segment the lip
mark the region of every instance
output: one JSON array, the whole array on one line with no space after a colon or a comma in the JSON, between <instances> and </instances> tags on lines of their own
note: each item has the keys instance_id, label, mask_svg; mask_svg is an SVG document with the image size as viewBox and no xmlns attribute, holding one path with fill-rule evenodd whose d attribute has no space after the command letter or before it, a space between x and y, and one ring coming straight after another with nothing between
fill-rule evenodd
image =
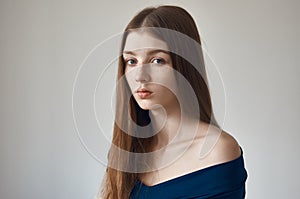
<instances>
[{"instance_id":1,"label":"lip","mask_svg":"<svg viewBox=\"0 0 300 199\"><path fill-rule=\"evenodd\" d=\"M138 96L143 99L147 98L148 97L152 94L152 92L146 91L140 91L136 93L138 94Z\"/></svg>"},{"instance_id":2,"label":"lip","mask_svg":"<svg viewBox=\"0 0 300 199\"><path fill-rule=\"evenodd\" d=\"M142 92L148 92L153 93L151 91L145 88L141 88L137 89L136 93L137 91L137 93Z\"/></svg>"},{"instance_id":3,"label":"lip","mask_svg":"<svg viewBox=\"0 0 300 199\"><path fill-rule=\"evenodd\" d=\"M144 99L148 97L152 94L152 92L144 88L140 88L142 89L138 89L136 92L140 98Z\"/></svg>"}]
</instances>

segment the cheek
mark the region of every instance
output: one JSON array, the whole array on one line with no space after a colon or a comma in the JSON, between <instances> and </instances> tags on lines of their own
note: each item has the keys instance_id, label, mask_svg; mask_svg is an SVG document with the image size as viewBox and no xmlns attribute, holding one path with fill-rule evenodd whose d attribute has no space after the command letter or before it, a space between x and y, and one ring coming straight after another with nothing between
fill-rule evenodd
<instances>
[{"instance_id":1,"label":"cheek","mask_svg":"<svg viewBox=\"0 0 300 199\"><path fill-rule=\"evenodd\" d=\"M136 85L136 83L133 72L125 71L125 75L124 73L125 79L131 90L132 91L135 89Z\"/></svg>"},{"instance_id":2,"label":"cheek","mask_svg":"<svg viewBox=\"0 0 300 199\"><path fill-rule=\"evenodd\" d=\"M158 90L164 90L168 89L172 91L177 88L177 82L175 77L174 70L172 67L164 66L154 66L147 68L144 75L147 75L149 78L149 83L158 85L160 89ZM136 76L138 72L135 68L126 67L125 70L125 75L124 73L127 82L131 89L132 90L133 90L137 89L140 83L136 81Z\"/></svg>"},{"instance_id":3,"label":"cheek","mask_svg":"<svg viewBox=\"0 0 300 199\"><path fill-rule=\"evenodd\" d=\"M164 91L165 89L169 90L173 91L172 90L176 89L177 86L176 79L173 72L169 71L171 72L162 72L155 75L153 79L155 83L156 82L161 86L163 86Z\"/></svg>"}]
</instances>

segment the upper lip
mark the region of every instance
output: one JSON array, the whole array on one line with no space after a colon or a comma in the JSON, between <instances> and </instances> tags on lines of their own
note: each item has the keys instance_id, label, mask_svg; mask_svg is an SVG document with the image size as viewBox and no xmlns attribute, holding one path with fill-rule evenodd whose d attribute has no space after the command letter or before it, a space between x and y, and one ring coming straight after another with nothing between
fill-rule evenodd
<instances>
[{"instance_id":1,"label":"upper lip","mask_svg":"<svg viewBox=\"0 0 300 199\"><path fill-rule=\"evenodd\" d=\"M151 92L151 91L145 88L139 88L139 90L138 88L136 92Z\"/></svg>"}]
</instances>

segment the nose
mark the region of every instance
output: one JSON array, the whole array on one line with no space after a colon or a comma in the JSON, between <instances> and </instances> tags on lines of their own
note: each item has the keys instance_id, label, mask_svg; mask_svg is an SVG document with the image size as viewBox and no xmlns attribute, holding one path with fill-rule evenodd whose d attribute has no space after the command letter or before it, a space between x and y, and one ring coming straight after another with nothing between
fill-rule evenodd
<instances>
[{"instance_id":1,"label":"nose","mask_svg":"<svg viewBox=\"0 0 300 199\"><path fill-rule=\"evenodd\" d=\"M136 77L135 75L135 80L138 82L146 82L150 81L150 76L148 72L145 68L145 66L140 66L142 67L137 68Z\"/></svg>"}]
</instances>

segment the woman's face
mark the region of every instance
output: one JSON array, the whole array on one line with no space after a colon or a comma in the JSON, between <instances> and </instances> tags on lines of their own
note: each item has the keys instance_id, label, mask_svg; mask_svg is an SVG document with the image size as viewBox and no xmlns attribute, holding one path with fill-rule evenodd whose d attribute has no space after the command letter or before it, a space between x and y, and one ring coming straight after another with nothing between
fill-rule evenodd
<instances>
[{"instance_id":1,"label":"woman's face","mask_svg":"<svg viewBox=\"0 0 300 199\"><path fill-rule=\"evenodd\" d=\"M165 42L154 37L150 33L144 32L130 32L126 40L123 53L123 57L125 64L125 75L133 96L141 108L145 110L151 110L158 104L162 105L165 108L172 107L176 102L176 96L169 88L176 88L176 83L172 63L167 44Z\"/></svg>"}]
</instances>

